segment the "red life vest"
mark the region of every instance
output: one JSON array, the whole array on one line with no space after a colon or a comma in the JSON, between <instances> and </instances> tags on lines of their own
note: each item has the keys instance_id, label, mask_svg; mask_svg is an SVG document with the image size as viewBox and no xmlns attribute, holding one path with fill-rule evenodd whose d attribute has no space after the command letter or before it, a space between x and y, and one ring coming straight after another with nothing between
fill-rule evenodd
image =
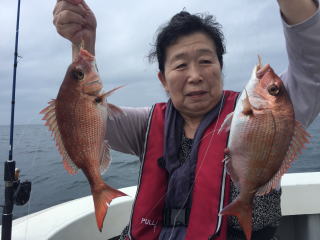
<instances>
[{"instance_id":1,"label":"red life vest","mask_svg":"<svg viewBox=\"0 0 320 240\"><path fill-rule=\"evenodd\" d=\"M195 173L195 182L192 194L192 205L185 240L204 239L208 239L215 234L213 239L222 240L226 240L227 232L227 226L226 217L218 216L219 211L229 202L229 195L230 181L223 163L224 155L224 150L227 144L228 135L225 131L218 134L217 133L227 114L233 111L238 93L230 91L224 91L224 105L218 117L209 126L205 131L201 142L199 148ZM158 166L158 159L163 156L163 146L166 103L160 103L155 105L150 116L147 129L145 151L141 165L139 184L135 201L133 207L129 229L129 238L133 240L149 240L158 239L162 226L165 198L168 182L168 178L166 170Z\"/></svg>"}]
</instances>

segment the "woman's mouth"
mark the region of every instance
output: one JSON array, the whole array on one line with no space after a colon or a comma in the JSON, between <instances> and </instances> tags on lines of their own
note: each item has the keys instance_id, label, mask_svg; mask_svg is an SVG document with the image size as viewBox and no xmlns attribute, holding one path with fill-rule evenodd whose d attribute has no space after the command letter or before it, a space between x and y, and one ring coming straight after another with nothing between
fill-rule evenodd
<instances>
[{"instance_id":1,"label":"woman's mouth","mask_svg":"<svg viewBox=\"0 0 320 240\"><path fill-rule=\"evenodd\" d=\"M198 97L203 95L207 93L207 91L199 90L201 91L193 91L186 94L186 96L193 97Z\"/></svg>"}]
</instances>

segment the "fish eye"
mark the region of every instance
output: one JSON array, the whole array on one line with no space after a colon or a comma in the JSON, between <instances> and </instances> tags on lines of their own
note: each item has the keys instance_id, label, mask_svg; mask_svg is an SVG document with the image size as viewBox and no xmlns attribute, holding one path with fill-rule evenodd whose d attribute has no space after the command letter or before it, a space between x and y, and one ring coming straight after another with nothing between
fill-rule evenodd
<instances>
[{"instance_id":1,"label":"fish eye","mask_svg":"<svg viewBox=\"0 0 320 240\"><path fill-rule=\"evenodd\" d=\"M96 99L95 97L95 102L97 103L101 103L102 102L102 98L101 97L97 97Z\"/></svg>"},{"instance_id":2,"label":"fish eye","mask_svg":"<svg viewBox=\"0 0 320 240\"><path fill-rule=\"evenodd\" d=\"M83 80L84 76L84 75L83 71L82 71L78 69L77 69L73 71L72 74L74 78L75 79L80 81Z\"/></svg>"},{"instance_id":3,"label":"fish eye","mask_svg":"<svg viewBox=\"0 0 320 240\"><path fill-rule=\"evenodd\" d=\"M273 84L269 86L268 89L267 89L270 95L275 96L279 95L280 91L279 87Z\"/></svg>"}]
</instances>

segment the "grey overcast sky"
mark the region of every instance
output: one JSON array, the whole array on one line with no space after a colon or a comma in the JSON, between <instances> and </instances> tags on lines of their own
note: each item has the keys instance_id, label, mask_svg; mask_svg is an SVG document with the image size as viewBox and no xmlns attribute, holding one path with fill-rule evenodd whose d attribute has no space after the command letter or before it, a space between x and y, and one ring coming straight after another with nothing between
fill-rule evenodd
<instances>
[{"instance_id":1,"label":"grey overcast sky","mask_svg":"<svg viewBox=\"0 0 320 240\"><path fill-rule=\"evenodd\" d=\"M157 65L148 63L147 57L154 40L156 31L160 25L164 24L176 13L184 9L192 13L212 13L222 25L226 40L227 52L225 56L224 79L225 89L241 90L249 78L252 69L257 60L257 54L261 55L264 63L270 63L278 73L284 71L287 65L287 58L279 10L276 0L268 1L256 1L244 0L240 1L196 0L162 0L118 1L86 0L95 14L98 22L96 45L96 54L97 62L105 90L121 85L126 84L126 87L116 92L108 101L121 106L150 106L157 101L166 101L166 96L157 78ZM56 0L21 0L21 8L19 42L19 61L17 73L16 104L15 124L38 124L42 122L39 111L45 107L50 99L55 98L67 67L71 62L71 44L57 34L52 22L52 13ZM12 82L17 0L1 0L0 8L0 125L9 125L10 118Z\"/></svg>"}]
</instances>

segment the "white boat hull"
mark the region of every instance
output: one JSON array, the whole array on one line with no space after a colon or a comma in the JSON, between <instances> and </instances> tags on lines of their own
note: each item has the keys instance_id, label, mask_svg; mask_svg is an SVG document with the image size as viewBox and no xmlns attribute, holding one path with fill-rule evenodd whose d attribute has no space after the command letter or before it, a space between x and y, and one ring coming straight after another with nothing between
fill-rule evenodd
<instances>
[{"instance_id":1,"label":"white boat hull","mask_svg":"<svg viewBox=\"0 0 320 240\"><path fill-rule=\"evenodd\" d=\"M129 196L113 199L104 222L103 232L99 232L96 225L93 202L91 196L85 197L57 205L25 217L20 218L13 221L12 240L82 240L86 240L90 239L95 240L106 240L119 236L124 227L128 224L131 212L133 202L136 191L136 186L124 188L120 189ZM286 174L282 179L281 185L283 193L282 194L281 205L283 217L278 233L281 240L320 240L320 206L319 202L320 194L320 172L313 173L304 173Z\"/></svg>"}]
</instances>

